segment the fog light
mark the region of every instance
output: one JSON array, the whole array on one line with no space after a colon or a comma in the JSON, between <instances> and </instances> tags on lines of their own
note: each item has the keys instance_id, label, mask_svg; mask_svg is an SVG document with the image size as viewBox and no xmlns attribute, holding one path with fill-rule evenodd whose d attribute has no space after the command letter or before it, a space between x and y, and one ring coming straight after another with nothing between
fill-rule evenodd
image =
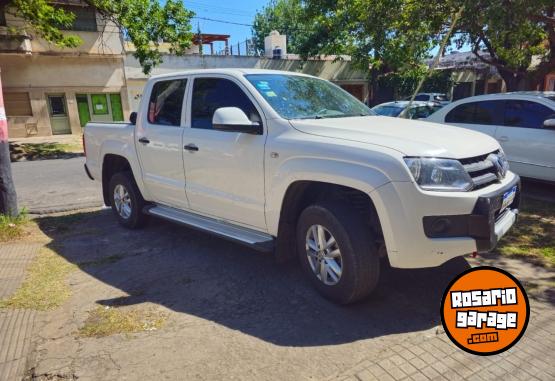
<instances>
[{"instance_id":1,"label":"fog light","mask_svg":"<svg viewBox=\"0 0 555 381\"><path fill-rule=\"evenodd\" d=\"M433 222L432 227L432 229L433 233L438 234L444 233L448 231L451 226L451 223L449 219L445 218L438 218L437 220Z\"/></svg>"}]
</instances>

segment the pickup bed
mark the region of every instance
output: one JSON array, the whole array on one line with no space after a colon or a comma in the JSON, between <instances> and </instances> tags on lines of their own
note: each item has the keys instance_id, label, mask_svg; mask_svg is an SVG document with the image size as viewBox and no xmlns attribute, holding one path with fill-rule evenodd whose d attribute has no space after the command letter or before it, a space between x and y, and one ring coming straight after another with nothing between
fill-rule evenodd
<instances>
[{"instance_id":1,"label":"pickup bed","mask_svg":"<svg viewBox=\"0 0 555 381\"><path fill-rule=\"evenodd\" d=\"M85 129L86 171L91 178L102 182L105 204L111 206L121 224L129 228L140 228L152 216L178 222L265 251L274 252L279 261L297 257L311 282L326 297L339 303L350 303L366 297L376 286L380 272L380 260L386 260L395 268L418 268L438 266L457 256L491 250L516 221L520 196L520 178L510 171L503 151L494 139L481 133L427 122L377 116L366 106L335 85L315 77L287 72L245 69L192 70L151 78L146 85L138 112L131 115L129 124L89 123Z\"/></svg>"}]
</instances>

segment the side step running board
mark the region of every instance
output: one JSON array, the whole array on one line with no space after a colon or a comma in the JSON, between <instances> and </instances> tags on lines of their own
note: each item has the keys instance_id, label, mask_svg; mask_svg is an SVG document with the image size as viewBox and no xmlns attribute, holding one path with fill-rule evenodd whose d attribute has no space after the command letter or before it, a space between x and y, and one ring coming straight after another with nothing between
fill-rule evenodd
<instances>
[{"instance_id":1,"label":"side step running board","mask_svg":"<svg viewBox=\"0 0 555 381\"><path fill-rule=\"evenodd\" d=\"M260 251L272 251L274 248L274 239L271 235L221 221L211 218L165 206L158 205L146 206L143 212L150 215L163 218L175 222L203 231L240 243L244 244Z\"/></svg>"}]
</instances>

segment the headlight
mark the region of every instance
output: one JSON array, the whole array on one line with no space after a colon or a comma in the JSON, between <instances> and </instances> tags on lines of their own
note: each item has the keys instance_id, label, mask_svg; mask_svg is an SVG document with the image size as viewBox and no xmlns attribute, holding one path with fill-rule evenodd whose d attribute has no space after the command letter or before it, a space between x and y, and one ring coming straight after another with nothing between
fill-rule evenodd
<instances>
[{"instance_id":1,"label":"headlight","mask_svg":"<svg viewBox=\"0 0 555 381\"><path fill-rule=\"evenodd\" d=\"M502 177L505 177L506 174L509 170L509 163L507 158L502 148L500 148L498 153L499 163L500 164Z\"/></svg>"},{"instance_id":2,"label":"headlight","mask_svg":"<svg viewBox=\"0 0 555 381\"><path fill-rule=\"evenodd\" d=\"M416 158L406 157L404 160L417 184L423 189L427 190L444 191L468 191L473 185L471 178L462 165L458 160L434 158Z\"/></svg>"}]
</instances>

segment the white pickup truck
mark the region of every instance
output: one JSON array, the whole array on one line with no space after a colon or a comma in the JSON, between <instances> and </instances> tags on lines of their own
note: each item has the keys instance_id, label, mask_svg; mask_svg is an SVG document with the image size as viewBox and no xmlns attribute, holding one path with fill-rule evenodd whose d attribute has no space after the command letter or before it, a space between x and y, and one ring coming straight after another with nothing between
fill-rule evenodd
<instances>
[{"instance_id":1,"label":"white pickup truck","mask_svg":"<svg viewBox=\"0 0 555 381\"><path fill-rule=\"evenodd\" d=\"M164 218L266 251L273 251L280 261L297 256L308 277L324 296L339 303L351 303L366 296L377 286L380 270L380 259L387 259L393 268L418 268L438 266L457 256L491 250L516 221L520 197L520 179L509 170L504 153L494 139L481 133L427 122L377 116L366 106L335 85L315 77L287 72L245 69L190 70L151 78L144 89L139 111L131 115L131 123L90 123L85 127L86 171L90 178L102 181L104 199L124 227L141 227L149 216Z\"/></svg>"}]
</instances>

